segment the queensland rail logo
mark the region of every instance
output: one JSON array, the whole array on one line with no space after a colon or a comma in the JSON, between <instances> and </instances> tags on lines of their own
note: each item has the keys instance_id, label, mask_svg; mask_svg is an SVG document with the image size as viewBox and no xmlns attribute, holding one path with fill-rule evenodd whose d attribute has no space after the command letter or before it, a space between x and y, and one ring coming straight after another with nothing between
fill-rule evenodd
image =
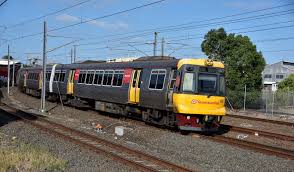
<instances>
[{"instance_id":1,"label":"queensland rail logo","mask_svg":"<svg viewBox=\"0 0 294 172\"><path fill-rule=\"evenodd\" d=\"M215 101L211 101L209 102L207 101L203 101L192 99L191 103L194 104L219 104L219 102Z\"/></svg>"}]
</instances>

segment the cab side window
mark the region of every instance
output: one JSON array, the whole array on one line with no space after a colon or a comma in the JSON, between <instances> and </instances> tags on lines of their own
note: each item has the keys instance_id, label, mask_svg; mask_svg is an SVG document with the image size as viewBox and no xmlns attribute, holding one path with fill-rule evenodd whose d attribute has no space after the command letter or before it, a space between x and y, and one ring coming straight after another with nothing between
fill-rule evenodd
<instances>
[{"instance_id":1,"label":"cab side window","mask_svg":"<svg viewBox=\"0 0 294 172\"><path fill-rule=\"evenodd\" d=\"M164 69L153 69L151 72L151 74L149 84L149 89L159 90L163 89L166 73L166 70Z\"/></svg>"}]
</instances>

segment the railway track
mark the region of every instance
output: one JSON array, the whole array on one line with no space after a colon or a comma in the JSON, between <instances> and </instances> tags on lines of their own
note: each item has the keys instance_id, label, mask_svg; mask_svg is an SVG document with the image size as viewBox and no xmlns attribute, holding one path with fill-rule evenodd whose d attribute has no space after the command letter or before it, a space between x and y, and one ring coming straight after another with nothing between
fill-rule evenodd
<instances>
[{"instance_id":1,"label":"railway track","mask_svg":"<svg viewBox=\"0 0 294 172\"><path fill-rule=\"evenodd\" d=\"M1 104L0 109L5 111L11 115L15 116L29 123L34 126L52 134L60 137L64 139L72 142L100 154L103 154L125 165L127 165L141 171L148 172L153 172L157 171L162 172L174 171L183 172L194 171L184 167L174 164L158 158L136 150L131 149L126 147L97 137L56 123L30 113L18 110L5 104Z\"/></svg>"},{"instance_id":2,"label":"railway track","mask_svg":"<svg viewBox=\"0 0 294 172\"><path fill-rule=\"evenodd\" d=\"M213 136L202 136L205 138L210 140L224 143L248 149L257 151L263 153L280 157L289 159L294 160L294 151L281 148L277 147L270 146L254 142L247 141L225 136L219 135L215 135ZM219 128L226 131L231 131L255 135L257 132L259 136L275 139L277 139L284 140L292 142L294 141L294 137L292 136L285 135L258 130L228 125L222 124Z\"/></svg>"},{"instance_id":3,"label":"railway track","mask_svg":"<svg viewBox=\"0 0 294 172\"><path fill-rule=\"evenodd\" d=\"M253 142L246 141L224 136L219 135L217 136L202 136L210 140L228 144L237 146L239 147L257 151L262 153L276 156L289 159L294 160L294 151L276 147L274 147L266 145Z\"/></svg>"},{"instance_id":4,"label":"railway track","mask_svg":"<svg viewBox=\"0 0 294 172\"><path fill-rule=\"evenodd\" d=\"M234 126L222 124L221 123L220 128L226 131L232 131L239 132L247 134L251 134L255 135L257 132L258 136L274 139L278 139L288 141L294 142L294 137L292 136L286 135L275 133L269 132L258 130L246 128Z\"/></svg>"},{"instance_id":5,"label":"railway track","mask_svg":"<svg viewBox=\"0 0 294 172\"><path fill-rule=\"evenodd\" d=\"M226 114L226 116L234 118L244 119L258 121L265 122L269 123L282 125L294 127L294 123L283 121L274 120L259 118L252 117L240 115Z\"/></svg>"}]
</instances>

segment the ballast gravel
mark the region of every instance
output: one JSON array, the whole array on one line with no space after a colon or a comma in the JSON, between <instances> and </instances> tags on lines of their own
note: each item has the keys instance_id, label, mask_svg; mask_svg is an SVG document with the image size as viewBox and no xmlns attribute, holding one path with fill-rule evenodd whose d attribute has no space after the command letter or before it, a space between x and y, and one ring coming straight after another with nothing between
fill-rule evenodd
<instances>
[{"instance_id":1,"label":"ballast gravel","mask_svg":"<svg viewBox=\"0 0 294 172\"><path fill-rule=\"evenodd\" d=\"M113 160L102 155L99 155L80 147L79 146L67 141L65 141L61 138L58 138L42 131L32 126L9 116L4 112L0 110L0 119L1 123L0 128L1 133L8 135L17 139L21 142L32 145L32 146L36 145L43 148L47 150L54 155L58 157L67 161L68 163L67 167L65 171L84 172L95 172L99 171L103 172L110 171L119 171L121 172L136 171L126 166L114 161Z\"/></svg>"},{"instance_id":2,"label":"ballast gravel","mask_svg":"<svg viewBox=\"0 0 294 172\"><path fill-rule=\"evenodd\" d=\"M81 110L74 108L65 106L63 108L55 103L48 102L47 107L51 108L48 118L54 121L76 129L80 130L117 143L145 152L149 154L163 159L186 167L198 171L220 171L225 172L230 171L234 172L259 171L294 171L294 161L267 155L225 144L215 142L198 137L196 134L188 135L182 135L177 132L165 129L162 129L133 120L122 120L118 118L109 116L90 110ZM31 108L38 109L40 100L34 97L29 96L14 90L13 99L26 106ZM115 127L122 126L124 127L124 136L117 136L115 133ZM96 124L102 125L104 129L100 132L95 129Z\"/></svg>"}]
</instances>

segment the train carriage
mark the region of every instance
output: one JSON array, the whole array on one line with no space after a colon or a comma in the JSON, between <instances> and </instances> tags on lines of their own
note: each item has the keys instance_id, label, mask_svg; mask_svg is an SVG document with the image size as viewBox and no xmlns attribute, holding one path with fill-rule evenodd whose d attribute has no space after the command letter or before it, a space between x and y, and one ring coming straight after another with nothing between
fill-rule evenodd
<instances>
[{"instance_id":1,"label":"train carriage","mask_svg":"<svg viewBox=\"0 0 294 172\"><path fill-rule=\"evenodd\" d=\"M53 65L47 67L46 78L46 90L47 96L61 96L64 101L75 104L75 102L85 103L97 110L113 113L125 116L138 116L144 121L150 123L172 127L177 126L180 130L199 131L216 129L223 115L225 115L224 98L225 94L224 73L224 66L221 62L213 61L206 59L177 59L169 57L145 57L129 62L111 62L87 64L79 64ZM24 68L20 70L19 79L23 84L20 88L33 95L40 95L42 83L41 67L38 68Z\"/></svg>"}]
</instances>

